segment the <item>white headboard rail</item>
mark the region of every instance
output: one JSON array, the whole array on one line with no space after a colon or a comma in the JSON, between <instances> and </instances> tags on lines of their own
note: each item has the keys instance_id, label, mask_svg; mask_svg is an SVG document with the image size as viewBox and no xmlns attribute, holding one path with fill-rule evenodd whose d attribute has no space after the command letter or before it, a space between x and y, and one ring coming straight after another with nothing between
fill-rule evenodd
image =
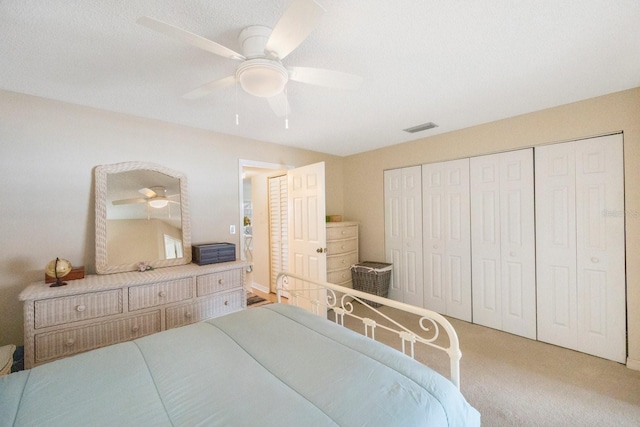
<instances>
[{"instance_id":1,"label":"white headboard rail","mask_svg":"<svg viewBox=\"0 0 640 427\"><path fill-rule=\"evenodd\" d=\"M333 310L336 317L336 322L344 327L344 316L361 320L364 326L364 335L375 340L375 328L381 328L397 334L401 340L403 352L414 359L414 350L416 342L446 352L450 360L450 380L460 389L460 364L461 354L458 337L451 323L444 317L436 312L360 291L325 282L318 281L287 272L278 274L277 281L277 293L278 303L283 296L289 299L289 304L302 306L315 314L324 313L324 308ZM388 315L367 303L368 301L420 316L413 328L406 325L402 325ZM370 311L387 320L391 326L380 323L370 318L358 316L354 312L353 300L357 301ZM442 329L448 337L448 346L444 347L435 343L439 336ZM296 283L296 287L292 288L292 282ZM425 331L429 333L428 337L424 336ZM419 328L422 332L416 332ZM301 303L306 300L306 304Z\"/></svg>"}]
</instances>

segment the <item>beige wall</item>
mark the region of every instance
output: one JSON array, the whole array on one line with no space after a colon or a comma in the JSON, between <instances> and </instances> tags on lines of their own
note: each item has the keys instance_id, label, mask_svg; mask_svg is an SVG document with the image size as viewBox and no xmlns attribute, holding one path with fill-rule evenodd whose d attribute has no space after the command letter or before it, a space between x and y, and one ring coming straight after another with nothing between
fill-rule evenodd
<instances>
[{"instance_id":1,"label":"beige wall","mask_svg":"<svg viewBox=\"0 0 640 427\"><path fill-rule=\"evenodd\" d=\"M626 218L627 305L629 353L629 366L640 370L640 238L640 193L638 184L640 180L640 88L626 91L499 121L352 156L345 158L344 183L345 215L348 219L360 221L360 253L363 260L384 260L384 231L383 170L490 153L623 131L624 135Z\"/></svg>"},{"instance_id":2,"label":"beige wall","mask_svg":"<svg viewBox=\"0 0 640 427\"><path fill-rule=\"evenodd\" d=\"M88 272L95 272L93 168L98 165L129 161L147 161L156 163L184 173L188 179L193 242L231 241L239 247L239 234L229 236L229 225L234 224L240 231L239 159L300 166L320 161L326 162L327 210L342 212L342 158L165 123L97 110L0 90L0 243L0 344L22 344L22 307L17 298L21 290L29 283L43 279L44 265L56 256L69 259L74 266L84 265Z\"/></svg>"}]
</instances>

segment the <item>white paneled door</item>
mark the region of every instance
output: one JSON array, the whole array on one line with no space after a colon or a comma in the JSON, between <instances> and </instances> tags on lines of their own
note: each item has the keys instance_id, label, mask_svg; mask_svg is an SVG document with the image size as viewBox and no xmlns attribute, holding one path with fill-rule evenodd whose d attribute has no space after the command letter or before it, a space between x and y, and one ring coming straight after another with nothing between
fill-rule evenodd
<instances>
[{"instance_id":1,"label":"white paneled door","mask_svg":"<svg viewBox=\"0 0 640 427\"><path fill-rule=\"evenodd\" d=\"M424 303L423 299L422 242L422 192L421 165L399 169L384 171L385 227L385 245L386 261L393 264L391 284L389 292L389 298L409 304L422 307Z\"/></svg>"},{"instance_id":2,"label":"white paneled door","mask_svg":"<svg viewBox=\"0 0 640 427\"><path fill-rule=\"evenodd\" d=\"M322 282L326 282L326 227L325 204L325 184L324 163L320 162L288 171L287 191L288 203L288 234L289 250L288 263L290 272ZM290 283L291 288L303 289L322 305L326 303L326 296L324 292L308 289L307 283ZM317 312L322 316L326 316L326 305Z\"/></svg>"},{"instance_id":3,"label":"white paneled door","mask_svg":"<svg viewBox=\"0 0 640 427\"><path fill-rule=\"evenodd\" d=\"M623 363L626 357L625 269L623 149L622 134L545 146L536 148L536 178L538 339Z\"/></svg>"},{"instance_id":4,"label":"white paneled door","mask_svg":"<svg viewBox=\"0 0 640 427\"><path fill-rule=\"evenodd\" d=\"M536 299L533 160L532 149L521 150L471 158L470 163L471 223L473 299L473 322L533 339L536 339Z\"/></svg>"},{"instance_id":5,"label":"white paneled door","mask_svg":"<svg viewBox=\"0 0 640 427\"><path fill-rule=\"evenodd\" d=\"M424 302L424 307L440 313L470 322L472 318L471 295L471 252L470 229L469 158L422 165L423 239Z\"/></svg>"}]
</instances>

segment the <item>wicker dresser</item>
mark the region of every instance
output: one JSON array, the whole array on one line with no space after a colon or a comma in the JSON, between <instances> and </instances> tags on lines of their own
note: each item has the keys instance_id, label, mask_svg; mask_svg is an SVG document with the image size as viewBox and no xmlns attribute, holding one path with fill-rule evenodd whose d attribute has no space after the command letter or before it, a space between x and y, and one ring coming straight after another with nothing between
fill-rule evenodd
<instances>
[{"instance_id":1,"label":"wicker dresser","mask_svg":"<svg viewBox=\"0 0 640 427\"><path fill-rule=\"evenodd\" d=\"M52 288L42 282L32 284L22 291L19 297L24 303L24 329L25 369L67 356L129 340L246 308L246 295L244 287L246 262L240 261L201 266L190 264L182 266L161 268L144 272L133 272L88 276L84 279L69 281L67 286Z\"/></svg>"},{"instance_id":2,"label":"wicker dresser","mask_svg":"<svg viewBox=\"0 0 640 427\"><path fill-rule=\"evenodd\" d=\"M358 263L358 222L330 222L326 224L327 262L327 282L336 284L347 287L352 288L350 267L354 264Z\"/></svg>"}]
</instances>

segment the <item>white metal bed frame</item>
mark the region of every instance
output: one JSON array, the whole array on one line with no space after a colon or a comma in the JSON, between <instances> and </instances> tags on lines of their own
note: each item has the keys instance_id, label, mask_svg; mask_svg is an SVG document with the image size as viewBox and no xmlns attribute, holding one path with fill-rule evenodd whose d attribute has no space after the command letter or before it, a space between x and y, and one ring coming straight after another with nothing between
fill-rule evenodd
<instances>
[{"instance_id":1,"label":"white metal bed frame","mask_svg":"<svg viewBox=\"0 0 640 427\"><path fill-rule=\"evenodd\" d=\"M364 326L364 335L375 340L375 328L379 327L397 334L402 341L402 352L413 358L415 343L420 343L439 350L446 352L450 360L450 379L456 387L460 390L460 360L462 355L460 350L458 337L451 323L443 316L430 310L410 305L360 291L325 282L318 281L294 274L285 272L277 275L277 301L281 302L283 296L288 298L289 304L300 306L301 300L307 301L313 313L318 315L326 309L332 309L336 316L336 322L344 327L344 317L348 316L360 320ZM417 324L413 329L419 329L430 334L428 338L401 324L367 303L368 301L390 307L419 316ZM357 316L354 312L353 300L392 323L392 327L381 324L370 318ZM447 333L449 344L447 348L435 343L440 334L441 328ZM291 279L305 283L302 287L291 288ZM326 297L310 296L318 290L326 290Z\"/></svg>"}]
</instances>

